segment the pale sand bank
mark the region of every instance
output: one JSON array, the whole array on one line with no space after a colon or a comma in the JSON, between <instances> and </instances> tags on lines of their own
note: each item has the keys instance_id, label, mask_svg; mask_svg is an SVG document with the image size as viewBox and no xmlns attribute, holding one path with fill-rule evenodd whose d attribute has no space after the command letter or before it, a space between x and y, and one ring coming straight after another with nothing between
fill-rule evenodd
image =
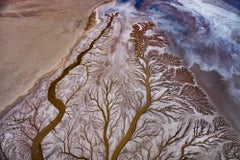
<instances>
[{"instance_id":1,"label":"pale sand bank","mask_svg":"<svg viewBox=\"0 0 240 160\"><path fill-rule=\"evenodd\" d=\"M230 122L233 128L239 133L240 133L240 108L239 103L240 105L239 99L236 99L232 96L230 94L228 90L229 86L228 87L228 82L222 80L223 78L215 71L208 72L204 71L201 70L199 66L195 64L191 69L195 76L198 84L199 85L206 91L210 99L214 104L217 108L220 115L222 115L227 118Z\"/></svg>"},{"instance_id":2,"label":"pale sand bank","mask_svg":"<svg viewBox=\"0 0 240 160\"><path fill-rule=\"evenodd\" d=\"M90 0L86 1L78 0L41 0L43 1L35 0L26 0L21 3L11 3L11 5L6 6L0 10L0 71L0 112L1 112L14 102L19 96L24 95L31 89L36 81L42 76L57 66L61 61L61 59L65 57L76 42L83 32L92 9L100 3L104 2L104 0Z\"/></svg>"}]
</instances>

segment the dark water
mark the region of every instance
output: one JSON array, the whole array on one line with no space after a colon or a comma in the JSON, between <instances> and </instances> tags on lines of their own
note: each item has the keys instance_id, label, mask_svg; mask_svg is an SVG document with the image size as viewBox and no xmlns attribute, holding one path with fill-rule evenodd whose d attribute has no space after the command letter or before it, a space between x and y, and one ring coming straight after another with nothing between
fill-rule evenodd
<instances>
[{"instance_id":1,"label":"dark water","mask_svg":"<svg viewBox=\"0 0 240 160\"><path fill-rule=\"evenodd\" d=\"M225 2L233 6L234 7L238 8L239 10L240 8L240 0L224 0Z\"/></svg>"},{"instance_id":2,"label":"dark water","mask_svg":"<svg viewBox=\"0 0 240 160\"><path fill-rule=\"evenodd\" d=\"M142 2L143 4L144 0L134 0L134 4L135 2L134 6L135 8L140 9L142 6ZM118 2L122 3L132 1L130 0L118 0Z\"/></svg>"}]
</instances>

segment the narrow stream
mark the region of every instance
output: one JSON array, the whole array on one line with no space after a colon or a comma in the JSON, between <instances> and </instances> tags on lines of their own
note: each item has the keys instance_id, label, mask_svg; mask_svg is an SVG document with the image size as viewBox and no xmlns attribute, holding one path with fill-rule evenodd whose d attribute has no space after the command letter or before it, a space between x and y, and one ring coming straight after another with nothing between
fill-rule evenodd
<instances>
[{"instance_id":1,"label":"narrow stream","mask_svg":"<svg viewBox=\"0 0 240 160\"><path fill-rule=\"evenodd\" d=\"M62 80L69 72L80 64L84 55L93 48L93 46L95 43L105 32L111 25L111 24L114 17L113 14L110 18L110 20L107 25L101 32L98 37L95 38L90 44L88 48L79 54L76 61L63 70L63 71L60 76L51 83L48 92L48 99L59 111L59 113L56 118L38 133L33 140L32 145L31 151L31 155L33 160L44 160L41 147L41 143L44 138L45 137L60 123L64 115L66 107L62 100L57 98L56 95L55 89L58 82Z\"/></svg>"}]
</instances>

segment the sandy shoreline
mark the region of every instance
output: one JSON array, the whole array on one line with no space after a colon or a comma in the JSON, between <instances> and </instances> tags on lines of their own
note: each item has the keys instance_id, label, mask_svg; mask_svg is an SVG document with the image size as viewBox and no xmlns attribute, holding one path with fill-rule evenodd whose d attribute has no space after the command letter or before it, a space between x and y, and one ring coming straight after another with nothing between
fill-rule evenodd
<instances>
[{"instance_id":1,"label":"sandy shoreline","mask_svg":"<svg viewBox=\"0 0 240 160\"><path fill-rule=\"evenodd\" d=\"M19 95L26 95L38 82L41 77L50 71L55 70L61 63L65 57L66 57L82 35L87 24L88 18L94 8L105 1L95 0L91 0L87 2L72 0L71 1L61 0L56 6L53 1L49 2L40 2L35 1L13 4L1 9L0 24L0 33L1 37L0 40L1 45L0 48L1 52L0 69L1 80L0 85L0 112L2 112L15 101L16 104ZM39 11L38 16L33 15L15 17L5 13L19 12L19 16L23 12L29 11L29 9ZM45 7L45 10L41 9Z\"/></svg>"}]
</instances>

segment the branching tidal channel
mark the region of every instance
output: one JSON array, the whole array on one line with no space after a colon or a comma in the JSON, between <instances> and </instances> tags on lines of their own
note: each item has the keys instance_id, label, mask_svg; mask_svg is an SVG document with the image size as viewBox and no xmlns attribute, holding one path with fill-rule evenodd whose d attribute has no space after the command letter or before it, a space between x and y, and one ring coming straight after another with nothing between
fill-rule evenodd
<instances>
[{"instance_id":1,"label":"branching tidal channel","mask_svg":"<svg viewBox=\"0 0 240 160\"><path fill-rule=\"evenodd\" d=\"M51 83L49 88L48 91L48 100L58 109L59 113L56 118L38 133L33 140L31 150L31 155L33 160L41 160L45 159L43 157L41 145L42 140L60 123L64 115L66 107L62 100L56 97L56 92L55 90L57 83L61 81L65 76L69 74L69 72L80 64L84 55L93 48L93 47L95 43L105 32L111 25L114 15L112 15L107 25L101 32L90 44L88 48L83 51L77 56L77 60L73 63L68 66L68 67L64 69L60 76Z\"/></svg>"}]
</instances>

